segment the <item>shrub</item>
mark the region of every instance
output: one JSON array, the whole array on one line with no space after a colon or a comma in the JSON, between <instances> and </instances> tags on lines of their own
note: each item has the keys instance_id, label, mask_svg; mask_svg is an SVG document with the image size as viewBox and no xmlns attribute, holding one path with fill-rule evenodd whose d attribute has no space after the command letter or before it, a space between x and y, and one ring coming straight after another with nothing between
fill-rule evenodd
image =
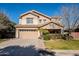
<instances>
[{"instance_id":1,"label":"shrub","mask_svg":"<svg viewBox=\"0 0 79 59\"><path fill-rule=\"evenodd\" d=\"M44 40L50 40L51 38L52 37L48 34L44 34L46 35L43 35Z\"/></svg>"},{"instance_id":2,"label":"shrub","mask_svg":"<svg viewBox=\"0 0 79 59\"><path fill-rule=\"evenodd\" d=\"M64 34L63 36L62 34L62 39L67 40L72 40L74 38L68 34Z\"/></svg>"},{"instance_id":3,"label":"shrub","mask_svg":"<svg viewBox=\"0 0 79 59\"><path fill-rule=\"evenodd\" d=\"M50 40L50 38L51 38L49 34L50 34L48 30L42 29L40 29L40 32L42 32L42 36L44 40Z\"/></svg>"},{"instance_id":4,"label":"shrub","mask_svg":"<svg viewBox=\"0 0 79 59\"><path fill-rule=\"evenodd\" d=\"M54 39L61 39L61 34L51 34L51 38Z\"/></svg>"},{"instance_id":5,"label":"shrub","mask_svg":"<svg viewBox=\"0 0 79 59\"><path fill-rule=\"evenodd\" d=\"M50 40L51 38L51 36L48 30L43 30L43 34L44 38L43 36L44 40Z\"/></svg>"},{"instance_id":6,"label":"shrub","mask_svg":"<svg viewBox=\"0 0 79 59\"><path fill-rule=\"evenodd\" d=\"M43 35L45 35L50 34L48 30L43 30Z\"/></svg>"}]
</instances>

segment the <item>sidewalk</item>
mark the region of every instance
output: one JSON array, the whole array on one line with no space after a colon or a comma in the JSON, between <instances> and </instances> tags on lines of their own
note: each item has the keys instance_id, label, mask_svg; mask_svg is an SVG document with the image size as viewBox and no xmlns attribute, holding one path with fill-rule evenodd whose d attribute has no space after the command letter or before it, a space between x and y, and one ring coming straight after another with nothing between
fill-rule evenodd
<instances>
[{"instance_id":1,"label":"sidewalk","mask_svg":"<svg viewBox=\"0 0 79 59\"><path fill-rule=\"evenodd\" d=\"M57 53L54 54L57 56L79 56L79 50L51 50Z\"/></svg>"}]
</instances>

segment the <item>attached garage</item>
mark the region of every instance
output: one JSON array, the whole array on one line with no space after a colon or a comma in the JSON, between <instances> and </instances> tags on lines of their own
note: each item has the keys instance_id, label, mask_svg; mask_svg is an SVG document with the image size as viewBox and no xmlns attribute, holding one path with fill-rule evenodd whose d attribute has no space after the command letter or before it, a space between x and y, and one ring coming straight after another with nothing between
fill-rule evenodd
<instances>
[{"instance_id":1,"label":"attached garage","mask_svg":"<svg viewBox=\"0 0 79 59\"><path fill-rule=\"evenodd\" d=\"M19 33L19 38L24 39L38 39L38 31L35 29L20 29L18 35Z\"/></svg>"},{"instance_id":2,"label":"attached garage","mask_svg":"<svg viewBox=\"0 0 79 59\"><path fill-rule=\"evenodd\" d=\"M38 26L34 25L16 25L16 38L23 39L38 39L40 36L40 32L38 30Z\"/></svg>"}]
</instances>

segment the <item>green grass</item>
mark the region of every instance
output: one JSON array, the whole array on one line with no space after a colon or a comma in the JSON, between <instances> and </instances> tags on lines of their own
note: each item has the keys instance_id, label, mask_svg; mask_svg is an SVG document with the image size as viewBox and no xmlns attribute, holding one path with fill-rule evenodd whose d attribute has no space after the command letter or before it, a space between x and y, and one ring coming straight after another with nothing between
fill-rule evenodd
<instances>
[{"instance_id":1,"label":"green grass","mask_svg":"<svg viewBox=\"0 0 79 59\"><path fill-rule=\"evenodd\" d=\"M46 41L45 39L45 44L46 48L51 49L52 49L59 50L57 49L62 50L79 50L79 40L48 40Z\"/></svg>"}]
</instances>

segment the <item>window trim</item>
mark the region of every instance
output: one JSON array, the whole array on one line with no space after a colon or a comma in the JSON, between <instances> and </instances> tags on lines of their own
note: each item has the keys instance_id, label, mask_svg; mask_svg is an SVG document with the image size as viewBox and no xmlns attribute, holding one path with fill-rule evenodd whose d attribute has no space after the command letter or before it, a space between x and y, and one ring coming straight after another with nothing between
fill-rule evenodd
<instances>
[{"instance_id":1,"label":"window trim","mask_svg":"<svg viewBox=\"0 0 79 59\"><path fill-rule=\"evenodd\" d=\"M39 23L42 23L42 19L39 19Z\"/></svg>"},{"instance_id":2,"label":"window trim","mask_svg":"<svg viewBox=\"0 0 79 59\"><path fill-rule=\"evenodd\" d=\"M43 19L44 23L46 22L46 19Z\"/></svg>"},{"instance_id":3,"label":"window trim","mask_svg":"<svg viewBox=\"0 0 79 59\"><path fill-rule=\"evenodd\" d=\"M27 24L33 24L33 22L33 18L26 18L26 23ZM28 20L30 20L28 19L32 20L32 21L27 21Z\"/></svg>"}]
</instances>

